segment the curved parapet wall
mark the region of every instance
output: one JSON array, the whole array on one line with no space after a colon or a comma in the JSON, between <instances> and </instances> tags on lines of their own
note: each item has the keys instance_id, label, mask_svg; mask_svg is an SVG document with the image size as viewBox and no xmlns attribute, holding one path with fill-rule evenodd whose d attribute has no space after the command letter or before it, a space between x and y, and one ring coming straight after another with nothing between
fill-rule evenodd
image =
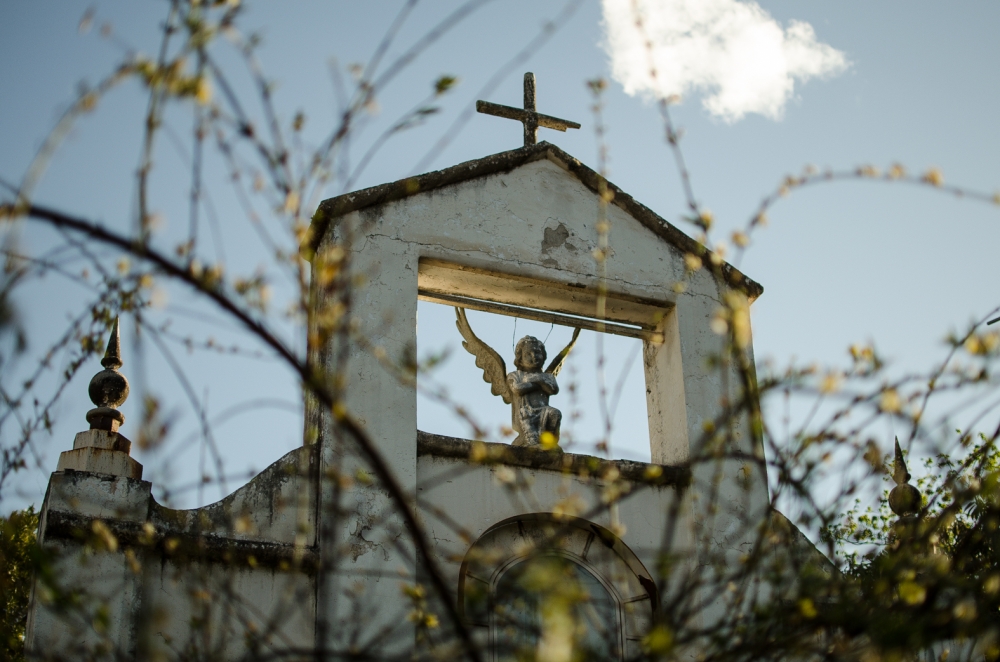
<instances>
[{"instance_id":1,"label":"curved parapet wall","mask_svg":"<svg viewBox=\"0 0 1000 662\"><path fill-rule=\"evenodd\" d=\"M152 501L148 520L158 529L185 535L201 535L218 536L247 541L261 541L312 546L314 542L315 498L312 478L317 468L315 446L305 446L289 452L241 487L220 501L198 508L187 510L170 509Z\"/></svg>"},{"instance_id":2,"label":"curved parapet wall","mask_svg":"<svg viewBox=\"0 0 1000 662\"><path fill-rule=\"evenodd\" d=\"M150 493L150 482L76 471L57 472L52 475L42 514L41 535L43 539L78 538L76 530L91 530L93 521L100 520L125 543L152 544L164 543L175 549L196 543L199 549L210 551L217 543L231 546L252 542L310 549L315 546L315 474L317 467L315 446L307 446L289 452L233 493L218 502L190 510L174 510L158 504Z\"/></svg>"},{"instance_id":3,"label":"curved parapet wall","mask_svg":"<svg viewBox=\"0 0 1000 662\"><path fill-rule=\"evenodd\" d=\"M251 646L278 656L293 647L311 647L315 629L316 571L318 563L316 532L317 447L309 445L289 452L221 501L192 510L174 510L155 503L149 481L71 470L53 473L40 516L40 540L54 555L53 581L36 580L25 641L28 653L37 657L149 659L183 650L208 652L226 659L239 659ZM59 595L78 595L71 612L58 602Z\"/></svg>"}]
</instances>

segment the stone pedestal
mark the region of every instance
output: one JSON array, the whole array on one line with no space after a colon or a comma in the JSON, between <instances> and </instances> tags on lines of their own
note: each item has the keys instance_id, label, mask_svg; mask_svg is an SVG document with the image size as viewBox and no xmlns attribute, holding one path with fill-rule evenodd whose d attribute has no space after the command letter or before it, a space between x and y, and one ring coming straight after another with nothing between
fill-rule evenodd
<instances>
[{"instance_id":1,"label":"stone pedestal","mask_svg":"<svg viewBox=\"0 0 1000 662\"><path fill-rule=\"evenodd\" d=\"M143 468L141 464L129 456L131 443L125 436L115 432L93 429L76 434L72 451L61 452L56 471L70 470L115 476L122 476L141 481Z\"/></svg>"}]
</instances>

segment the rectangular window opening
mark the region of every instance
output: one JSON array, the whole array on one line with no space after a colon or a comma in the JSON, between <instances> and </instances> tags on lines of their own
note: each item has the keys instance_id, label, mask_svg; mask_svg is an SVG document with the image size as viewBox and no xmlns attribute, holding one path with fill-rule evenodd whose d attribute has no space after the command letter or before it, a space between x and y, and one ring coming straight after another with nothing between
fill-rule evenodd
<instances>
[{"instance_id":1,"label":"rectangular window opening","mask_svg":"<svg viewBox=\"0 0 1000 662\"><path fill-rule=\"evenodd\" d=\"M571 340L574 327L581 327L581 333L557 377L559 392L550 397L549 404L562 412L560 445L564 451L614 459L651 460L643 349L643 337L648 339L657 332L639 323L607 322L569 311L556 313L537 308L506 304L450 293L421 291L418 306L417 344L421 370L418 376L417 418L420 431L461 438L478 438L509 443L514 439L511 422L511 406L493 394L473 356L462 347L462 337L456 325L456 305L464 308L474 334L503 357L507 373L514 370L514 347L519 339L529 334L545 342L548 364Z\"/></svg>"}]
</instances>

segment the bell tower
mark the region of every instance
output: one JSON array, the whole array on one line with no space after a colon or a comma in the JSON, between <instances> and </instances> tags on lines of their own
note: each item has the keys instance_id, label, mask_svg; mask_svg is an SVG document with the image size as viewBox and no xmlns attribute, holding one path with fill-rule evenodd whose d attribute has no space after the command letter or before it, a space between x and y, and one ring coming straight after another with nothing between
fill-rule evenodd
<instances>
[{"instance_id":1,"label":"bell tower","mask_svg":"<svg viewBox=\"0 0 1000 662\"><path fill-rule=\"evenodd\" d=\"M520 121L525 125L524 147L323 201L313 220L314 273L321 273L333 258L351 283L365 283L345 300L335 283L317 290L318 317L336 310L350 318L350 334L331 337L324 349L324 365L342 380L343 406L363 428L413 502L425 533L435 577L417 561L425 552L411 546L403 519L378 484L324 496L336 502L324 508L352 514L323 544L355 549L349 573L358 587L379 602L395 600L400 572L427 584L443 581L469 632L484 645L494 645L499 635L496 608L516 575L548 555L563 558L576 582L597 582L608 595L600 608L616 615L609 650L616 656L638 655L637 642L670 581L656 575L658 552L669 530L679 548L693 549L696 538L713 535L736 564L737 550L755 535L745 523L763 520L769 508L764 470L737 461L693 464L690 459L703 456L704 429L719 418L724 404L741 398L738 365L717 363L725 341L708 326L721 303L735 296L750 304L763 288L730 265L691 272L685 258L711 252L557 146L534 140L538 127L566 130L578 124L539 114L534 105L534 76L527 74L524 109L479 101L479 111ZM517 446L446 437L417 430L415 385L387 367L387 359L415 352L417 300L456 306L460 332L487 389L509 402L522 372L553 394L558 379L546 381L541 364L512 372L463 322L464 309L512 315L642 339L651 463L617 461L563 452L549 435L556 429L546 418L555 404L541 397L528 408L513 404L514 425L521 427ZM361 471L333 414L315 410L321 459L340 475ZM740 455L761 458L760 441L743 418L732 432ZM331 579L325 595L332 606L346 589L344 580ZM551 250L553 232L587 250ZM371 627L391 628L389 611L376 615Z\"/></svg>"}]
</instances>

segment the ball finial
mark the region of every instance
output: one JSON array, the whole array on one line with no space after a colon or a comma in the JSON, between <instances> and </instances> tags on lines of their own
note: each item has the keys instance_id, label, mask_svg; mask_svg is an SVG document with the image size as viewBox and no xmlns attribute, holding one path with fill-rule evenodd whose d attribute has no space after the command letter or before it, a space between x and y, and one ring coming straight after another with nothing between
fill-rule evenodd
<instances>
[{"instance_id":1,"label":"ball finial","mask_svg":"<svg viewBox=\"0 0 1000 662\"><path fill-rule=\"evenodd\" d=\"M118 428L124 421L124 415L116 409L125 402L129 393L129 385L127 380L117 369L122 366L119 321L116 317L113 325L106 352L101 362L105 369L94 376L89 385L89 395L96 408L89 410L86 417L91 428L117 432Z\"/></svg>"}]
</instances>

